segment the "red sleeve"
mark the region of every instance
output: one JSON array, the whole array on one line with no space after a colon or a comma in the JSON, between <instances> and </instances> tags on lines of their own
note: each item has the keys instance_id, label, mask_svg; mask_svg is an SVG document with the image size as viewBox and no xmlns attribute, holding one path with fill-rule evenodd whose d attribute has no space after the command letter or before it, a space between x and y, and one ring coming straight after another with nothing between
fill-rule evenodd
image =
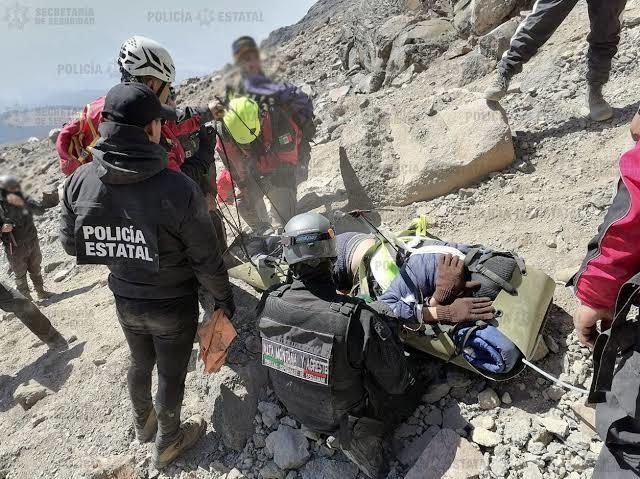
<instances>
[{"instance_id":1,"label":"red sleeve","mask_svg":"<svg viewBox=\"0 0 640 479\"><path fill-rule=\"evenodd\" d=\"M590 242L587 256L574 281L577 296L582 303L595 309L613 309L619 290L624 283L640 271L640 146L636 146L634 149L624 154L620 161L620 170L621 176L618 187L618 191L613 203L609 208L603 223L599 228L598 233Z\"/></svg>"},{"instance_id":2,"label":"red sleeve","mask_svg":"<svg viewBox=\"0 0 640 479\"><path fill-rule=\"evenodd\" d=\"M65 124L61 130L56 141L56 147L60 160L60 169L65 176L70 176L81 164L77 159L75 150L72 141L73 137L78 134L80 122L77 118Z\"/></svg>"},{"instance_id":3,"label":"red sleeve","mask_svg":"<svg viewBox=\"0 0 640 479\"><path fill-rule=\"evenodd\" d=\"M176 130L176 124L173 122L167 122L162 127L162 133L170 147L168 154L168 168L174 171L181 172L181 168L185 160L185 152L175 132Z\"/></svg>"},{"instance_id":4,"label":"red sleeve","mask_svg":"<svg viewBox=\"0 0 640 479\"><path fill-rule=\"evenodd\" d=\"M175 127L173 129L177 136L181 136L190 134L199 130L201 125L200 116L195 116L184 121L178 123L174 123Z\"/></svg>"}]
</instances>

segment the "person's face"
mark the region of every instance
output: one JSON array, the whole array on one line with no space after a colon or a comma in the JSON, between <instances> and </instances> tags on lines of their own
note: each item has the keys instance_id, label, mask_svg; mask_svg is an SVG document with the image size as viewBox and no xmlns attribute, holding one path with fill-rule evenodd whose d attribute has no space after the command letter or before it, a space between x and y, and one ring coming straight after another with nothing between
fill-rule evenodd
<instances>
[{"instance_id":1,"label":"person's face","mask_svg":"<svg viewBox=\"0 0 640 479\"><path fill-rule=\"evenodd\" d=\"M5 190L9 193L12 193L17 194L21 192L21 190L19 186L13 186L15 187L10 187Z\"/></svg>"},{"instance_id":2,"label":"person's face","mask_svg":"<svg viewBox=\"0 0 640 479\"><path fill-rule=\"evenodd\" d=\"M152 143L157 144L161 143L160 142L161 137L162 121L159 119L154 120L145 127L145 131L147 132L149 140Z\"/></svg>"},{"instance_id":3,"label":"person's face","mask_svg":"<svg viewBox=\"0 0 640 479\"><path fill-rule=\"evenodd\" d=\"M170 84L165 83L160 80L156 78L150 78L144 83L151 89L152 89L159 99L162 104L167 104L170 94Z\"/></svg>"},{"instance_id":4,"label":"person's face","mask_svg":"<svg viewBox=\"0 0 640 479\"><path fill-rule=\"evenodd\" d=\"M243 73L247 75L255 75L260 73L262 69L260 57L259 52L254 50L255 51L249 51L242 54L237 63Z\"/></svg>"}]
</instances>

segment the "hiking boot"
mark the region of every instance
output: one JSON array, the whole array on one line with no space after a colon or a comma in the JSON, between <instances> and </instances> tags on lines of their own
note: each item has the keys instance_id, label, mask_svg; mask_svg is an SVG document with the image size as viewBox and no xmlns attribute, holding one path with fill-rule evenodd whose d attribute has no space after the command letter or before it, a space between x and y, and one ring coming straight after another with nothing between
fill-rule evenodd
<instances>
[{"instance_id":1,"label":"hiking boot","mask_svg":"<svg viewBox=\"0 0 640 479\"><path fill-rule=\"evenodd\" d=\"M493 79L484 93L484 98L490 101L500 101L507 93L511 77L511 76L504 72L497 70L495 71Z\"/></svg>"},{"instance_id":2,"label":"hiking boot","mask_svg":"<svg viewBox=\"0 0 640 479\"><path fill-rule=\"evenodd\" d=\"M207 424L203 417L196 414L180 425L179 415L176 410L173 411L162 408L158 408L158 431L154 448L153 461L156 468L160 469L166 466L176 459L181 453L190 448L197 442L206 429Z\"/></svg>"},{"instance_id":3,"label":"hiking boot","mask_svg":"<svg viewBox=\"0 0 640 479\"><path fill-rule=\"evenodd\" d=\"M30 301L33 301L28 283L26 277L22 278L16 278L16 288L20 294L21 294L27 299Z\"/></svg>"},{"instance_id":4,"label":"hiking boot","mask_svg":"<svg viewBox=\"0 0 640 479\"><path fill-rule=\"evenodd\" d=\"M50 350L55 350L68 349L68 343L66 339L56 330L54 330L54 333L49 337L45 343Z\"/></svg>"},{"instance_id":5,"label":"hiking boot","mask_svg":"<svg viewBox=\"0 0 640 479\"><path fill-rule=\"evenodd\" d=\"M37 296L39 300L45 300L51 298L55 293L50 292L44 289L44 287L38 287L36 286L35 288Z\"/></svg>"},{"instance_id":6,"label":"hiking boot","mask_svg":"<svg viewBox=\"0 0 640 479\"><path fill-rule=\"evenodd\" d=\"M146 416L139 418L134 414L134 424L136 433L136 437L140 443L146 443L154 441L158 428L158 422L155 409L152 407Z\"/></svg>"},{"instance_id":7,"label":"hiking boot","mask_svg":"<svg viewBox=\"0 0 640 479\"><path fill-rule=\"evenodd\" d=\"M604 121L610 119L613 115L613 109L604 98L602 92L603 84L589 84L587 90L587 102L589 110L589 117L595 121Z\"/></svg>"},{"instance_id":8,"label":"hiking boot","mask_svg":"<svg viewBox=\"0 0 640 479\"><path fill-rule=\"evenodd\" d=\"M383 445L381 423L377 421L367 418L361 418L356 422L347 448L343 445L342 449L345 455L368 477L372 479L380 479L385 477L387 472L386 463L384 457L384 449Z\"/></svg>"}]
</instances>

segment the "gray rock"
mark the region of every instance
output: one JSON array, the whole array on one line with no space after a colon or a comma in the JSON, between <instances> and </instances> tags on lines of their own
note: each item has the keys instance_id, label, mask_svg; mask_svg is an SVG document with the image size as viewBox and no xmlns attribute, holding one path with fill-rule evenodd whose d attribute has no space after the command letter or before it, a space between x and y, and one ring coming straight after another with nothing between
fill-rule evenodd
<instances>
[{"instance_id":1,"label":"gray rock","mask_svg":"<svg viewBox=\"0 0 640 479\"><path fill-rule=\"evenodd\" d=\"M528 463L524 470L522 472L522 479L542 479L542 474L540 470L536 465L532 463Z\"/></svg>"},{"instance_id":2,"label":"gray rock","mask_svg":"<svg viewBox=\"0 0 640 479\"><path fill-rule=\"evenodd\" d=\"M429 386L426 393L422 396L422 401L428 403L433 403L437 402L448 394L451 389L450 385L446 383L436 383Z\"/></svg>"},{"instance_id":3,"label":"gray rock","mask_svg":"<svg viewBox=\"0 0 640 479\"><path fill-rule=\"evenodd\" d=\"M471 440L478 445L491 448L497 446L501 441L501 437L496 433L483 428L475 428L472 433Z\"/></svg>"},{"instance_id":4,"label":"gray rock","mask_svg":"<svg viewBox=\"0 0 640 479\"><path fill-rule=\"evenodd\" d=\"M54 282L61 282L66 279L69 275L71 273L72 269L64 269L56 274L53 278Z\"/></svg>"},{"instance_id":5,"label":"gray rock","mask_svg":"<svg viewBox=\"0 0 640 479\"><path fill-rule=\"evenodd\" d=\"M411 469L406 474L405 479L468 479L477 478L483 467L483 457L479 450L468 441L460 437L453 430L443 429L436 436Z\"/></svg>"},{"instance_id":6,"label":"gray rock","mask_svg":"<svg viewBox=\"0 0 640 479\"><path fill-rule=\"evenodd\" d=\"M465 56L462 70L459 82L459 86L465 86L481 78L494 71L497 63L495 59L486 56L478 52L473 52Z\"/></svg>"},{"instance_id":7,"label":"gray rock","mask_svg":"<svg viewBox=\"0 0 640 479\"><path fill-rule=\"evenodd\" d=\"M503 434L505 439L505 444L513 445L519 448L523 448L527 443L530 437L531 431L531 421L529 417L523 413L515 416L506 421L505 421Z\"/></svg>"},{"instance_id":8,"label":"gray rock","mask_svg":"<svg viewBox=\"0 0 640 479\"><path fill-rule=\"evenodd\" d=\"M518 0L473 0L471 8L471 30L477 35L481 35L491 30L502 23L503 19L513 10Z\"/></svg>"},{"instance_id":9,"label":"gray rock","mask_svg":"<svg viewBox=\"0 0 640 479\"><path fill-rule=\"evenodd\" d=\"M504 52L508 50L510 46L510 41L519 25L521 20L520 16L511 19L495 28L488 33L482 36L478 40L478 45L482 54L495 60L500 60Z\"/></svg>"},{"instance_id":10,"label":"gray rock","mask_svg":"<svg viewBox=\"0 0 640 479\"><path fill-rule=\"evenodd\" d=\"M265 392L267 384L267 375L265 369L256 361L249 361L246 365L236 366L232 369L228 366L223 366L219 372L214 375L202 375L203 387L208 393L208 409L211 416L211 422L217 433L221 435L224 443L227 447L240 451L244 448L246 442L255 432L253 422L257 412L259 399Z\"/></svg>"},{"instance_id":11,"label":"gray rock","mask_svg":"<svg viewBox=\"0 0 640 479\"><path fill-rule=\"evenodd\" d=\"M335 88L329 91L328 95L331 100L331 101L336 102L347 95L351 89L351 85L346 85L344 86Z\"/></svg>"},{"instance_id":12,"label":"gray rock","mask_svg":"<svg viewBox=\"0 0 640 479\"><path fill-rule=\"evenodd\" d=\"M456 405L446 408L443 412L443 428L450 429L455 431L466 428L468 423L464 417L460 414L460 408Z\"/></svg>"},{"instance_id":13,"label":"gray rock","mask_svg":"<svg viewBox=\"0 0 640 479\"><path fill-rule=\"evenodd\" d=\"M13 396L14 399L25 411L30 409L41 400L54 392L34 380L31 380L24 384L19 385L15 390Z\"/></svg>"},{"instance_id":14,"label":"gray rock","mask_svg":"<svg viewBox=\"0 0 640 479\"><path fill-rule=\"evenodd\" d=\"M553 434L562 438L566 438L569 432L569 426L566 421L559 418L553 417L545 417L540 419L542 425L549 433Z\"/></svg>"},{"instance_id":15,"label":"gray rock","mask_svg":"<svg viewBox=\"0 0 640 479\"><path fill-rule=\"evenodd\" d=\"M44 267L44 272L46 273L50 273L54 271L57 268L65 262L62 261L52 261L54 262L47 263Z\"/></svg>"},{"instance_id":16,"label":"gray rock","mask_svg":"<svg viewBox=\"0 0 640 479\"><path fill-rule=\"evenodd\" d=\"M434 409L425 416L423 420L424 424L428 425L432 425L441 426L443 422L443 415L441 409Z\"/></svg>"},{"instance_id":17,"label":"gray rock","mask_svg":"<svg viewBox=\"0 0 640 479\"><path fill-rule=\"evenodd\" d=\"M354 479L358 474L358 469L356 465L350 462L337 461L324 458L319 458L308 462L302 470L301 475L302 479Z\"/></svg>"},{"instance_id":18,"label":"gray rock","mask_svg":"<svg viewBox=\"0 0 640 479\"><path fill-rule=\"evenodd\" d=\"M246 479L246 477L241 471L236 468L232 468L227 475L225 479Z\"/></svg>"},{"instance_id":19,"label":"gray rock","mask_svg":"<svg viewBox=\"0 0 640 479\"><path fill-rule=\"evenodd\" d=\"M429 427L422 435L407 443L402 448L397 454L398 460L404 465L408 467L413 465L427 447L432 440L439 432L441 428L435 427Z\"/></svg>"},{"instance_id":20,"label":"gray rock","mask_svg":"<svg viewBox=\"0 0 640 479\"><path fill-rule=\"evenodd\" d=\"M308 441L304 435L300 430L281 425L278 430L271 433L266 440L266 448L272 453L275 464L283 470L290 469L297 469L306 463L310 456Z\"/></svg>"},{"instance_id":21,"label":"gray rock","mask_svg":"<svg viewBox=\"0 0 640 479\"><path fill-rule=\"evenodd\" d=\"M265 425L270 428L275 425L278 419L278 416L282 414L282 409L277 405L272 403L264 402L260 402L258 405L258 409L262 416L262 420Z\"/></svg>"},{"instance_id":22,"label":"gray rock","mask_svg":"<svg viewBox=\"0 0 640 479\"><path fill-rule=\"evenodd\" d=\"M495 391L490 388L488 388L478 394L478 402L481 409L486 410L490 410L499 407L501 403L500 399Z\"/></svg>"},{"instance_id":23,"label":"gray rock","mask_svg":"<svg viewBox=\"0 0 640 479\"><path fill-rule=\"evenodd\" d=\"M129 455L127 456L115 456L107 458L99 458L94 466L93 470L88 475L88 479L105 479L120 478L137 477L135 457L133 456Z\"/></svg>"},{"instance_id":24,"label":"gray rock","mask_svg":"<svg viewBox=\"0 0 640 479\"><path fill-rule=\"evenodd\" d=\"M260 469L259 475L261 479L284 479L286 475L285 471L281 470L274 462L268 462L265 466Z\"/></svg>"}]
</instances>

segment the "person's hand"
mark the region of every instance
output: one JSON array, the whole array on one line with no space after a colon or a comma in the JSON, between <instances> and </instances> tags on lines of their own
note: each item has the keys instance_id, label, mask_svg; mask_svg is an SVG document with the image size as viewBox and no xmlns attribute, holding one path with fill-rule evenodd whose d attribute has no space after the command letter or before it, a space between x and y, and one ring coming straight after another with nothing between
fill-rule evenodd
<instances>
[{"instance_id":1,"label":"person's hand","mask_svg":"<svg viewBox=\"0 0 640 479\"><path fill-rule=\"evenodd\" d=\"M436 306L436 320L449 323L456 323L470 321L488 321L494 318L495 312L491 299L487 297L481 298L457 298L450 306Z\"/></svg>"},{"instance_id":2,"label":"person's hand","mask_svg":"<svg viewBox=\"0 0 640 479\"><path fill-rule=\"evenodd\" d=\"M223 119L225 112L225 107L218 99L214 99L207 105L212 115L214 120L218 121Z\"/></svg>"},{"instance_id":3,"label":"person's hand","mask_svg":"<svg viewBox=\"0 0 640 479\"><path fill-rule=\"evenodd\" d=\"M18 195L14 193L9 193L6 197L7 202L12 205L20 208L25 206L25 202L23 198Z\"/></svg>"},{"instance_id":4,"label":"person's hand","mask_svg":"<svg viewBox=\"0 0 640 479\"><path fill-rule=\"evenodd\" d=\"M439 257L438 262L438 266L435 284L435 290L433 294L433 298L438 304L443 305L449 304L462 293L467 289L471 289L480 285L478 281L465 281L464 261L457 256L446 254Z\"/></svg>"},{"instance_id":5,"label":"person's hand","mask_svg":"<svg viewBox=\"0 0 640 479\"><path fill-rule=\"evenodd\" d=\"M613 320L613 315L611 311L607 310L598 310L585 305L580 305L576 312L573 319L577 337L582 344L590 348L594 347L595 341L599 333L597 327L597 322L602 320L601 327L602 332L609 329Z\"/></svg>"},{"instance_id":6,"label":"person's hand","mask_svg":"<svg viewBox=\"0 0 640 479\"><path fill-rule=\"evenodd\" d=\"M2 233L10 233L13 231L14 227L12 224L4 224L2 227Z\"/></svg>"}]
</instances>

